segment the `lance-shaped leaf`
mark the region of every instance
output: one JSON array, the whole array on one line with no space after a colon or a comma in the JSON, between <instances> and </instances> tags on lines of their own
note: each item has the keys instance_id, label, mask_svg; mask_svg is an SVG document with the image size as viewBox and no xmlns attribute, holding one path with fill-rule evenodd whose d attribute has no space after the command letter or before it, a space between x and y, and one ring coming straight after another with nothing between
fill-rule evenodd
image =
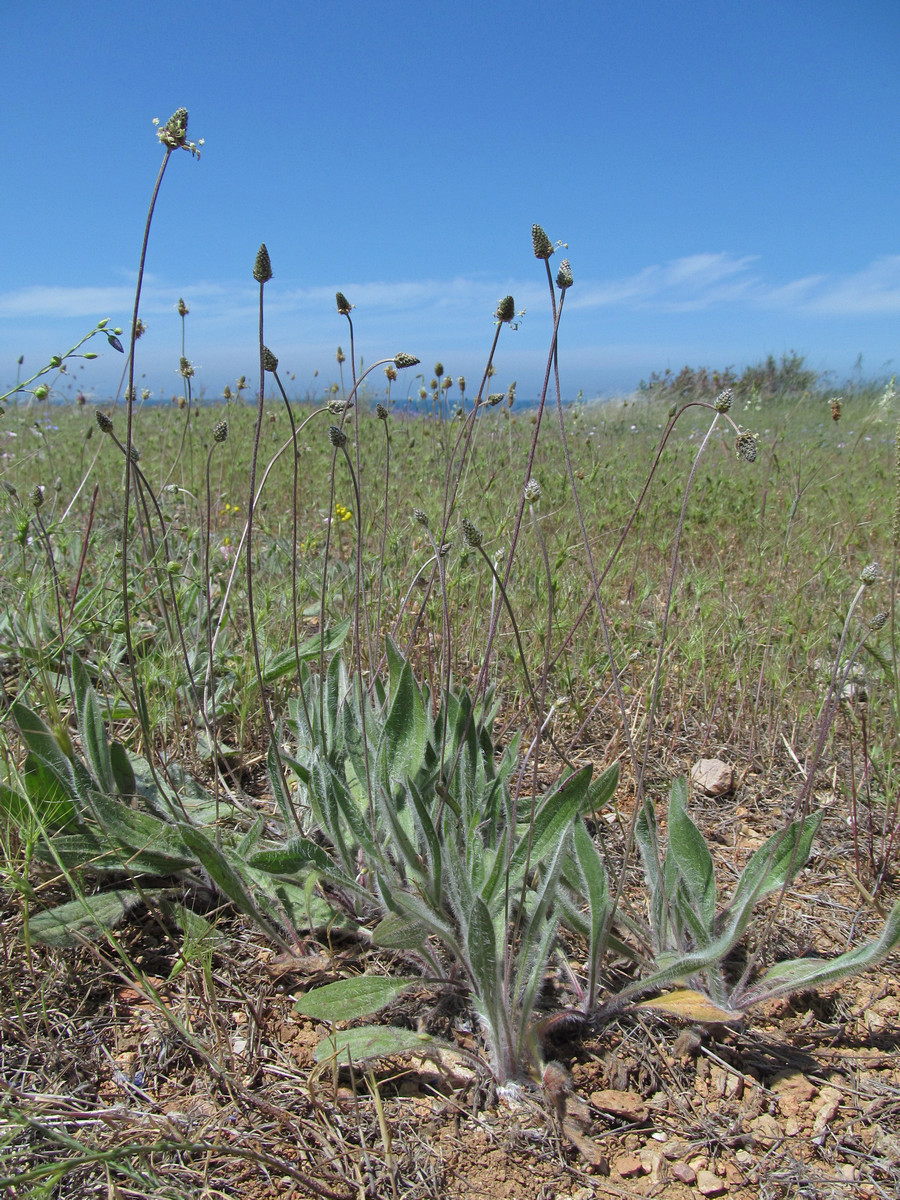
<instances>
[{"instance_id":1,"label":"lance-shaped leaf","mask_svg":"<svg viewBox=\"0 0 900 1200\"><path fill-rule=\"evenodd\" d=\"M430 1055L442 1047L452 1049L448 1044L416 1030L392 1026L365 1026L355 1029L342 1031L319 1043L314 1056L317 1062L327 1061L334 1057L340 1063L350 1061L359 1063L374 1059L400 1054L417 1054Z\"/></svg>"},{"instance_id":2,"label":"lance-shaped leaf","mask_svg":"<svg viewBox=\"0 0 900 1200\"><path fill-rule=\"evenodd\" d=\"M588 902L589 936L589 971L587 1004L590 1008L595 1001L602 939L608 925L609 911L611 905L607 874L603 860L583 820L579 819L575 826L573 839L576 863L581 885L581 891Z\"/></svg>"},{"instance_id":3,"label":"lance-shaped leaf","mask_svg":"<svg viewBox=\"0 0 900 1200\"><path fill-rule=\"evenodd\" d=\"M249 867L273 874L287 876L298 875L310 869L345 888L359 894L366 894L364 889L334 861L325 848L308 839L298 838L291 840L283 847L255 852L247 861Z\"/></svg>"},{"instance_id":4,"label":"lance-shaped leaf","mask_svg":"<svg viewBox=\"0 0 900 1200\"><path fill-rule=\"evenodd\" d=\"M60 830L77 820L76 798L70 775L62 776L46 761L30 751L24 762L23 779L28 805L38 823L48 831Z\"/></svg>"},{"instance_id":5,"label":"lance-shaped leaf","mask_svg":"<svg viewBox=\"0 0 900 1200\"><path fill-rule=\"evenodd\" d=\"M583 809L583 814L596 814L606 806L613 799L619 782L620 770L618 762L615 762L601 773L590 785L587 792Z\"/></svg>"},{"instance_id":6,"label":"lance-shaped leaf","mask_svg":"<svg viewBox=\"0 0 900 1200\"><path fill-rule=\"evenodd\" d=\"M332 1023L354 1020L373 1014L385 1007L411 988L423 984L420 977L380 977L368 975L360 975L340 980L315 989L300 997L293 1007L296 1012L314 1019Z\"/></svg>"},{"instance_id":7,"label":"lance-shaped leaf","mask_svg":"<svg viewBox=\"0 0 900 1200\"><path fill-rule=\"evenodd\" d=\"M707 940L711 937L715 920L716 890L713 860L702 834L686 812L686 781L682 777L672 783L668 814L668 848L687 889L694 915L699 918L699 924L690 920L691 913L684 913L695 935L705 933Z\"/></svg>"},{"instance_id":8,"label":"lance-shaped leaf","mask_svg":"<svg viewBox=\"0 0 900 1200\"><path fill-rule=\"evenodd\" d=\"M95 690L91 684L83 664L77 655L72 656L72 671L79 730L86 760L96 782L102 791L112 795L116 790L116 783L112 767L106 732Z\"/></svg>"},{"instance_id":9,"label":"lance-shaped leaf","mask_svg":"<svg viewBox=\"0 0 900 1200\"><path fill-rule=\"evenodd\" d=\"M170 824L150 814L131 809L123 801L93 791L89 796L89 807L108 842L122 850L122 861L134 869L163 875L176 873L196 865L196 861L176 829Z\"/></svg>"},{"instance_id":10,"label":"lance-shaped leaf","mask_svg":"<svg viewBox=\"0 0 900 1200\"><path fill-rule=\"evenodd\" d=\"M900 900L891 909L879 938L831 959L795 959L776 964L738 996L741 1006L746 1007L772 999L789 995L797 991L815 988L859 973L876 965L900 945Z\"/></svg>"},{"instance_id":11,"label":"lance-shaped leaf","mask_svg":"<svg viewBox=\"0 0 900 1200\"><path fill-rule=\"evenodd\" d=\"M383 747L386 769L390 778L398 782L415 778L423 762L427 740L428 726L427 716L419 690L413 678L411 667L407 661L403 667L383 730Z\"/></svg>"},{"instance_id":12,"label":"lance-shaped leaf","mask_svg":"<svg viewBox=\"0 0 900 1200\"><path fill-rule=\"evenodd\" d=\"M243 880L237 870L221 851L198 829L181 822L177 828L185 844L200 862L217 888L243 912L253 920L263 932L284 949L290 951L290 946L252 900Z\"/></svg>"},{"instance_id":13,"label":"lance-shaped leaf","mask_svg":"<svg viewBox=\"0 0 900 1200\"><path fill-rule=\"evenodd\" d=\"M576 815L580 810L591 777L592 767L588 765L566 779L557 789L544 799L533 820L529 835L521 840L510 859L510 885L516 887L521 880L528 865L537 866L549 855L554 854L559 844L560 836L571 828Z\"/></svg>"},{"instance_id":14,"label":"lance-shaped leaf","mask_svg":"<svg viewBox=\"0 0 900 1200\"><path fill-rule=\"evenodd\" d=\"M132 890L116 890L89 896L85 896L30 917L28 933L32 941L57 947L78 945L84 938L95 938L98 934L115 927L126 917L128 913L148 899L159 895L158 891L139 893Z\"/></svg>"},{"instance_id":15,"label":"lance-shaped leaf","mask_svg":"<svg viewBox=\"0 0 900 1200\"><path fill-rule=\"evenodd\" d=\"M16 698L9 707L23 741L30 751L47 762L63 781L71 782L72 794L76 793L77 783L72 762L63 751L57 738L38 714Z\"/></svg>"},{"instance_id":16,"label":"lance-shaped leaf","mask_svg":"<svg viewBox=\"0 0 900 1200\"><path fill-rule=\"evenodd\" d=\"M820 811L790 825L770 838L754 852L744 869L724 918L730 921L736 913L744 910L774 890L780 889L802 869L808 860L812 842L824 816Z\"/></svg>"}]
</instances>

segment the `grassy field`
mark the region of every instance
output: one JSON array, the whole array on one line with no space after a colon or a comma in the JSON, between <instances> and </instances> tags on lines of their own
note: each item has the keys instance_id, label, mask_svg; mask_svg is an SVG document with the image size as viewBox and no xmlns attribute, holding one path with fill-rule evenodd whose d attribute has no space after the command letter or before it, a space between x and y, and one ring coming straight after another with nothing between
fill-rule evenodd
<instances>
[{"instance_id":1,"label":"grassy field","mask_svg":"<svg viewBox=\"0 0 900 1200\"><path fill-rule=\"evenodd\" d=\"M888 958L900 941L897 664L894 609L897 411L893 389L854 389L839 402L776 364L710 392L710 373L685 373L622 401L562 406L551 384L536 407L490 389L490 372L465 394L438 365L419 409L394 401L413 356L386 357L360 404L350 303L338 292L337 313L348 322L346 373L319 407L289 402L261 333L266 398L198 402L186 358L180 404L58 405L42 381L12 398L0 425L0 646L4 699L0 737L0 1195L27 1196L686 1196L890 1195L898 1183L896 1019L900 995ZM572 276L564 260L553 282L550 240L535 226L532 243L558 323ZM186 144L186 115L160 129L165 157ZM726 780L711 792L693 773L702 759L724 764ZM253 267L261 302L272 270L263 246ZM497 307L493 346L516 314L509 296Z\"/></svg>"}]
</instances>

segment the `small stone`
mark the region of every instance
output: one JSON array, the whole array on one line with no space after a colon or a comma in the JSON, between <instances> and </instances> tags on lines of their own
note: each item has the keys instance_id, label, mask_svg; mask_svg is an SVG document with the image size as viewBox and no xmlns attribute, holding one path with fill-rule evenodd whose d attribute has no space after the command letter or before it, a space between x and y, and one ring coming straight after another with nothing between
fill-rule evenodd
<instances>
[{"instance_id":1,"label":"small stone","mask_svg":"<svg viewBox=\"0 0 900 1200\"><path fill-rule=\"evenodd\" d=\"M612 1166L621 1178L630 1178L639 1176L644 1173L644 1168L639 1157L635 1155L620 1155L613 1160Z\"/></svg>"},{"instance_id":2,"label":"small stone","mask_svg":"<svg viewBox=\"0 0 900 1200\"><path fill-rule=\"evenodd\" d=\"M770 1088L778 1097L778 1107L782 1116L796 1118L799 1114L801 1106L807 1105L816 1094L816 1087L798 1070L785 1070L776 1074L770 1084Z\"/></svg>"},{"instance_id":3,"label":"small stone","mask_svg":"<svg viewBox=\"0 0 900 1200\"><path fill-rule=\"evenodd\" d=\"M730 1186L741 1186L744 1182L744 1175L736 1164L731 1162L724 1163L724 1177Z\"/></svg>"},{"instance_id":4,"label":"small stone","mask_svg":"<svg viewBox=\"0 0 900 1200\"><path fill-rule=\"evenodd\" d=\"M702 1195L714 1197L721 1195L728 1190L728 1185L726 1181L720 1178L708 1170L702 1170L697 1174L696 1186Z\"/></svg>"},{"instance_id":5,"label":"small stone","mask_svg":"<svg viewBox=\"0 0 900 1200\"><path fill-rule=\"evenodd\" d=\"M754 1140L764 1147L769 1148L784 1137L782 1126L770 1115L764 1112L749 1122L749 1127L754 1137Z\"/></svg>"},{"instance_id":6,"label":"small stone","mask_svg":"<svg viewBox=\"0 0 900 1200\"><path fill-rule=\"evenodd\" d=\"M717 1064L712 1064L710 1078L711 1085L717 1094L725 1099L738 1100L742 1098L744 1087L743 1078L739 1074L725 1069Z\"/></svg>"},{"instance_id":7,"label":"small stone","mask_svg":"<svg viewBox=\"0 0 900 1200\"><path fill-rule=\"evenodd\" d=\"M689 1164L682 1162L675 1162L670 1168L670 1173L671 1177L678 1181L687 1185L693 1185L697 1179L697 1173Z\"/></svg>"},{"instance_id":8,"label":"small stone","mask_svg":"<svg viewBox=\"0 0 900 1200\"><path fill-rule=\"evenodd\" d=\"M650 1175L653 1182L658 1182L659 1178L661 1165L663 1161L663 1156L659 1148L651 1144L644 1147L639 1151L639 1157L646 1174Z\"/></svg>"},{"instance_id":9,"label":"small stone","mask_svg":"<svg viewBox=\"0 0 900 1200\"><path fill-rule=\"evenodd\" d=\"M733 790L734 778L733 767L719 759L701 759L693 765L691 772L692 784L707 795L713 797L727 794Z\"/></svg>"},{"instance_id":10,"label":"small stone","mask_svg":"<svg viewBox=\"0 0 900 1200\"><path fill-rule=\"evenodd\" d=\"M647 1106L639 1095L633 1092L613 1089L607 1089L593 1092L590 1097L591 1104L601 1111L630 1122L642 1122L647 1119L648 1111Z\"/></svg>"}]
</instances>

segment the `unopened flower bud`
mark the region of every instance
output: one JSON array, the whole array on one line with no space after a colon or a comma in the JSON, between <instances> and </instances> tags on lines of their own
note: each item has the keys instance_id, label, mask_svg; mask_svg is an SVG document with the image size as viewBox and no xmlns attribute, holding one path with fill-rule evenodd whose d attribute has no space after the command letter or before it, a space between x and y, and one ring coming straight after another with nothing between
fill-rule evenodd
<instances>
[{"instance_id":1,"label":"unopened flower bud","mask_svg":"<svg viewBox=\"0 0 900 1200\"><path fill-rule=\"evenodd\" d=\"M387 421L389 414L388 410L385 405L381 403L376 403L375 413L377 418L382 421Z\"/></svg>"},{"instance_id":2,"label":"unopened flower bud","mask_svg":"<svg viewBox=\"0 0 900 1200\"><path fill-rule=\"evenodd\" d=\"M347 443L347 436L339 427L332 425L329 429L329 438L333 446L337 449L345 447Z\"/></svg>"},{"instance_id":3,"label":"unopened flower bud","mask_svg":"<svg viewBox=\"0 0 900 1200\"><path fill-rule=\"evenodd\" d=\"M413 518L416 522L425 527L428 527L429 522L427 514L422 510L418 508L413 508Z\"/></svg>"},{"instance_id":4,"label":"unopened flower bud","mask_svg":"<svg viewBox=\"0 0 900 1200\"><path fill-rule=\"evenodd\" d=\"M886 624L889 618L889 612L878 612L871 620L869 624L870 629L874 631L880 631Z\"/></svg>"},{"instance_id":5,"label":"unopened flower bud","mask_svg":"<svg viewBox=\"0 0 900 1200\"><path fill-rule=\"evenodd\" d=\"M749 463L755 462L758 451L758 443L756 437L752 434L748 432L743 432L738 437L735 444L735 449L738 457L743 459Z\"/></svg>"},{"instance_id":6,"label":"unopened flower bud","mask_svg":"<svg viewBox=\"0 0 900 1200\"><path fill-rule=\"evenodd\" d=\"M465 542L467 546L474 548L478 548L482 545L483 537L481 532L469 519L463 519L461 523Z\"/></svg>"},{"instance_id":7,"label":"unopened flower bud","mask_svg":"<svg viewBox=\"0 0 900 1200\"><path fill-rule=\"evenodd\" d=\"M339 314L349 316L352 308L353 307L342 292L338 291L336 294L336 300L337 310Z\"/></svg>"},{"instance_id":8,"label":"unopened flower bud","mask_svg":"<svg viewBox=\"0 0 900 1200\"><path fill-rule=\"evenodd\" d=\"M328 411L333 415L340 416L350 407L350 403L348 401L340 399L333 399L328 404Z\"/></svg>"},{"instance_id":9,"label":"unopened flower bud","mask_svg":"<svg viewBox=\"0 0 900 1200\"><path fill-rule=\"evenodd\" d=\"M257 253L253 269L253 276L259 283L264 283L270 280L273 276L270 258L266 245L262 243Z\"/></svg>"},{"instance_id":10,"label":"unopened flower bud","mask_svg":"<svg viewBox=\"0 0 900 1200\"><path fill-rule=\"evenodd\" d=\"M41 484L31 490L30 495L30 499L33 506L36 510L41 508L44 502L44 488Z\"/></svg>"},{"instance_id":11,"label":"unopened flower bud","mask_svg":"<svg viewBox=\"0 0 900 1200\"><path fill-rule=\"evenodd\" d=\"M721 413L725 413L729 411L732 405L733 393L733 389L727 388L718 394L714 402L714 406L717 412Z\"/></svg>"},{"instance_id":12,"label":"unopened flower bud","mask_svg":"<svg viewBox=\"0 0 900 1200\"><path fill-rule=\"evenodd\" d=\"M496 406L505 400L506 394L504 393L493 393L488 395L486 402L489 406Z\"/></svg>"},{"instance_id":13,"label":"unopened flower bud","mask_svg":"<svg viewBox=\"0 0 900 1200\"><path fill-rule=\"evenodd\" d=\"M36 400L41 401L45 400L48 397L50 389L45 384L41 384L34 387L33 394Z\"/></svg>"},{"instance_id":14,"label":"unopened flower bud","mask_svg":"<svg viewBox=\"0 0 900 1200\"><path fill-rule=\"evenodd\" d=\"M270 351L268 347L263 347L263 367L265 371L272 373L277 372L278 362L277 357Z\"/></svg>"},{"instance_id":15,"label":"unopened flower bud","mask_svg":"<svg viewBox=\"0 0 900 1200\"><path fill-rule=\"evenodd\" d=\"M394 364L397 369L402 369L414 366L419 364L420 360L416 357L410 354L401 352L394 356Z\"/></svg>"},{"instance_id":16,"label":"unopened flower bud","mask_svg":"<svg viewBox=\"0 0 900 1200\"><path fill-rule=\"evenodd\" d=\"M169 149L184 147L186 143L188 122L188 110L182 107L177 109L165 124L156 132L161 143Z\"/></svg>"},{"instance_id":17,"label":"unopened flower bud","mask_svg":"<svg viewBox=\"0 0 900 1200\"><path fill-rule=\"evenodd\" d=\"M506 295L498 304L495 314L495 318L502 323L508 323L512 321L515 316L515 304L512 295Z\"/></svg>"},{"instance_id":18,"label":"unopened flower bud","mask_svg":"<svg viewBox=\"0 0 900 1200\"><path fill-rule=\"evenodd\" d=\"M869 564L863 569L860 575L860 581L867 587L877 582L881 576L880 564L876 561Z\"/></svg>"},{"instance_id":19,"label":"unopened flower bud","mask_svg":"<svg viewBox=\"0 0 900 1200\"><path fill-rule=\"evenodd\" d=\"M557 274L556 281L557 285L561 290L565 290L572 286L574 282L570 264L568 259L563 259L561 263Z\"/></svg>"},{"instance_id":20,"label":"unopened flower bud","mask_svg":"<svg viewBox=\"0 0 900 1200\"><path fill-rule=\"evenodd\" d=\"M111 418L100 409L95 409L95 416L96 423L102 433L112 433L114 428L114 424Z\"/></svg>"},{"instance_id":21,"label":"unopened flower bud","mask_svg":"<svg viewBox=\"0 0 900 1200\"><path fill-rule=\"evenodd\" d=\"M533 224L532 231L533 248L535 257L539 259L548 260L554 253L553 246L547 234L539 224Z\"/></svg>"},{"instance_id":22,"label":"unopened flower bud","mask_svg":"<svg viewBox=\"0 0 900 1200\"><path fill-rule=\"evenodd\" d=\"M228 424L227 420L222 420L215 425L213 431L213 435L215 443L222 443L226 441L228 436Z\"/></svg>"},{"instance_id":23,"label":"unopened flower bud","mask_svg":"<svg viewBox=\"0 0 900 1200\"><path fill-rule=\"evenodd\" d=\"M542 492L540 483L536 479L532 478L526 484L524 490L524 495L527 502L531 504L536 503L540 500Z\"/></svg>"},{"instance_id":24,"label":"unopened flower bud","mask_svg":"<svg viewBox=\"0 0 900 1200\"><path fill-rule=\"evenodd\" d=\"M434 371L434 375L440 380L444 373L444 368L443 363L439 362L435 364Z\"/></svg>"}]
</instances>

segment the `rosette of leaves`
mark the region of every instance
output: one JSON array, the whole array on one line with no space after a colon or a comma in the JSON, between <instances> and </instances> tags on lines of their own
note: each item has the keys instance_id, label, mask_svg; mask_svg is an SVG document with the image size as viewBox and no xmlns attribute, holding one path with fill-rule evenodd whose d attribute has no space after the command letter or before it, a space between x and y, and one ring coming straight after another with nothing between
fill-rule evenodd
<instances>
[{"instance_id":1,"label":"rosette of leaves","mask_svg":"<svg viewBox=\"0 0 900 1200\"><path fill-rule=\"evenodd\" d=\"M500 1082L517 1078L531 1071L539 1057L534 1020L545 965L554 946L561 909L557 900L562 873L570 855L574 830L588 801L591 769L582 769L517 811L509 783L517 761L518 738L499 755L492 739L492 713L486 705L476 706L467 692L448 690L432 717L430 696L417 685L409 664L389 642L387 678L369 699L350 676L339 654L332 658L324 680L306 678L305 700L293 704L289 723L294 746L284 759L296 775L301 806L308 811L317 839L299 836L282 855L258 855L250 861L282 874L311 867L319 873L333 901L341 900L359 919L381 917L373 932L377 944L417 952L437 978L446 978L446 960L467 983L482 1027L491 1068Z\"/></svg>"},{"instance_id":2,"label":"rosette of leaves","mask_svg":"<svg viewBox=\"0 0 900 1200\"><path fill-rule=\"evenodd\" d=\"M693 1020L737 1021L755 1004L833 982L873 967L900 944L900 901L893 907L878 938L832 959L800 958L775 964L755 979L731 981L725 961L749 928L757 903L766 896L788 887L808 860L812 843L823 817L820 812L794 822L768 839L749 859L728 902L720 908L713 858L700 830L687 813L687 783L682 777L672 784L669 800L666 847L661 851L655 808L651 799L646 799L637 823L636 834L648 889L650 920L643 939L653 949L653 965L639 980L608 1000L599 1013L611 1014L642 993L678 984L678 990L641 1004Z\"/></svg>"},{"instance_id":3,"label":"rosette of leaves","mask_svg":"<svg viewBox=\"0 0 900 1200\"><path fill-rule=\"evenodd\" d=\"M334 919L334 913L312 894L311 880L275 881L268 871L254 869L247 860L272 841L261 818L250 825L236 808L221 798L218 803L201 785L172 763L164 778L108 737L97 693L81 660L73 655L71 676L79 755L66 727L52 728L19 698L9 708L25 750L19 789L0 783L0 813L38 858L57 865L75 887L76 899L29 917L28 938L54 945L71 945L115 927L134 907L176 890L185 893L211 888L233 903L279 945L290 948L281 930L297 919L316 926ZM97 890L87 891L88 878Z\"/></svg>"}]
</instances>

